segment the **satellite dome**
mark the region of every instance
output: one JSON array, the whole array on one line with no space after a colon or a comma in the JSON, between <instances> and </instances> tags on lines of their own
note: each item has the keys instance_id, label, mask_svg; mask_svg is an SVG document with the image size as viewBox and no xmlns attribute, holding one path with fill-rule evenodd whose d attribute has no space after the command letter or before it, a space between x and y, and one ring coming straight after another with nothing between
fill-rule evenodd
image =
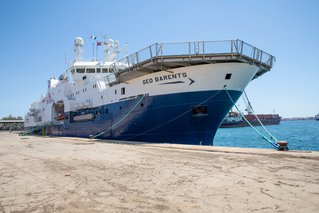
<instances>
[{"instance_id":1,"label":"satellite dome","mask_svg":"<svg viewBox=\"0 0 319 213\"><path fill-rule=\"evenodd\" d=\"M74 43L75 41L75 45L83 46L84 44L84 42L82 38L80 37L76 37Z\"/></svg>"}]
</instances>

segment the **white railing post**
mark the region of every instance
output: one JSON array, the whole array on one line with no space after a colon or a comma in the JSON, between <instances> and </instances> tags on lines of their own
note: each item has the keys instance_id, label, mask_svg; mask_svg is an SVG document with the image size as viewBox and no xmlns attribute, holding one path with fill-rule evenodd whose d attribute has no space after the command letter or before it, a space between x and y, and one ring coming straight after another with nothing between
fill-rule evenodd
<instances>
[{"instance_id":1,"label":"white railing post","mask_svg":"<svg viewBox=\"0 0 319 213\"><path fill-rule=\"evenodd\" d=\"M138 64L139 63L138 52L136 52L136 64Z\"/></svg>"},{"instance_id":2,"label":"white railing post","mask_svg":"<svg viewBox=\"0 0 319 213\"><path fill-rule=\"evenodd\" d=\"M150 54L151 58L153 58L152 51L152 45L149 46Z\"/></svg>"}]
</instances>

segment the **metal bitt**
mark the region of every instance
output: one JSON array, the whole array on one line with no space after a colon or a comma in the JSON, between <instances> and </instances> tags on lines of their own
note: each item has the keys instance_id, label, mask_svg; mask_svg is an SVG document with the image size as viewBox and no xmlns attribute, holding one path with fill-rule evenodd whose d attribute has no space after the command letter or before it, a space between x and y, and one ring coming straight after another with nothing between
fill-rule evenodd
<instances>
[{"instance_id":1,"label":"metal bitt","mask_svg":"<svg viewBox=\"0 0 319 213\"><path fill-rule=\"evenodd\" d=\"M288 147L288 142L286 141L277 141L278 148L276 149L279 151L288 151L289 150Z\"/></svg>"}]
</instances>

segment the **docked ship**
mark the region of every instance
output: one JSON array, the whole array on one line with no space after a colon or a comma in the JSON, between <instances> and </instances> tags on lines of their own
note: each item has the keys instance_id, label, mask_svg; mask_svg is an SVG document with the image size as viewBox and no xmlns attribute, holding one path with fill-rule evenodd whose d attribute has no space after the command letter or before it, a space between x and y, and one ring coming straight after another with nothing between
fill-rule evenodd
<instances>
[{"instance_id":1,"label":"docked ship","mask_svg":"<svg viewBox=\"0 0 319 213\"><path fill-rule=\"evenodd\" d=\"M84 40L78 36L74 41L75 60L59 78L49 78L47 94L39 100L33 103L25 117L25 126L28 132L36 132L48 135L58 136L99 138L103 139L133 141L211 145L216 132L218 128L233 105L233 101L237 101L250 81L264 74L272 68L275 57L259 49L240 40L183 42L175 43L156 43L130 55L125 56L121 59L117 60L120 53L119 42L111 39L100 42L104 47L104 56L102 60L83 60Z\"/></svg>"},{"instance_id":2,"label":"docked ship","mask_svg":"<svg viewBox=\"0 0 319 213\"><path fill-rule=\"evenodd\" d=\"M282 118L279 114L255 114L257 115L251 114L243 115L243 116L236 112L229 112L229 113L225 118L220 127L221 128L244 127L249 126L249 123L254 126L267 125L276 125L280 123Z\"/></svg>"}]
</instances>

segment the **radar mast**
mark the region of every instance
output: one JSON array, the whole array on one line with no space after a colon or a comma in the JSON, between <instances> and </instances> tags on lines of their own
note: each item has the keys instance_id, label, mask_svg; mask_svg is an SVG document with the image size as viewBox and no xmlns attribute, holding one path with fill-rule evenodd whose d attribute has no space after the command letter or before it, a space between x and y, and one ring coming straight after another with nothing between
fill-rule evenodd
<instances>
[{"instance_id":1,"label":"radar mast","mask_svg":"<svg viewBox=\"0 0 319 213\"><path fill-rule=\"evenodd\" d=\"M84 41L83 40L81 37L76 37L74 43L74 50L76 54L76 61L80 61L82 60L83 52Z\"/></svg>"}]
</instances>

